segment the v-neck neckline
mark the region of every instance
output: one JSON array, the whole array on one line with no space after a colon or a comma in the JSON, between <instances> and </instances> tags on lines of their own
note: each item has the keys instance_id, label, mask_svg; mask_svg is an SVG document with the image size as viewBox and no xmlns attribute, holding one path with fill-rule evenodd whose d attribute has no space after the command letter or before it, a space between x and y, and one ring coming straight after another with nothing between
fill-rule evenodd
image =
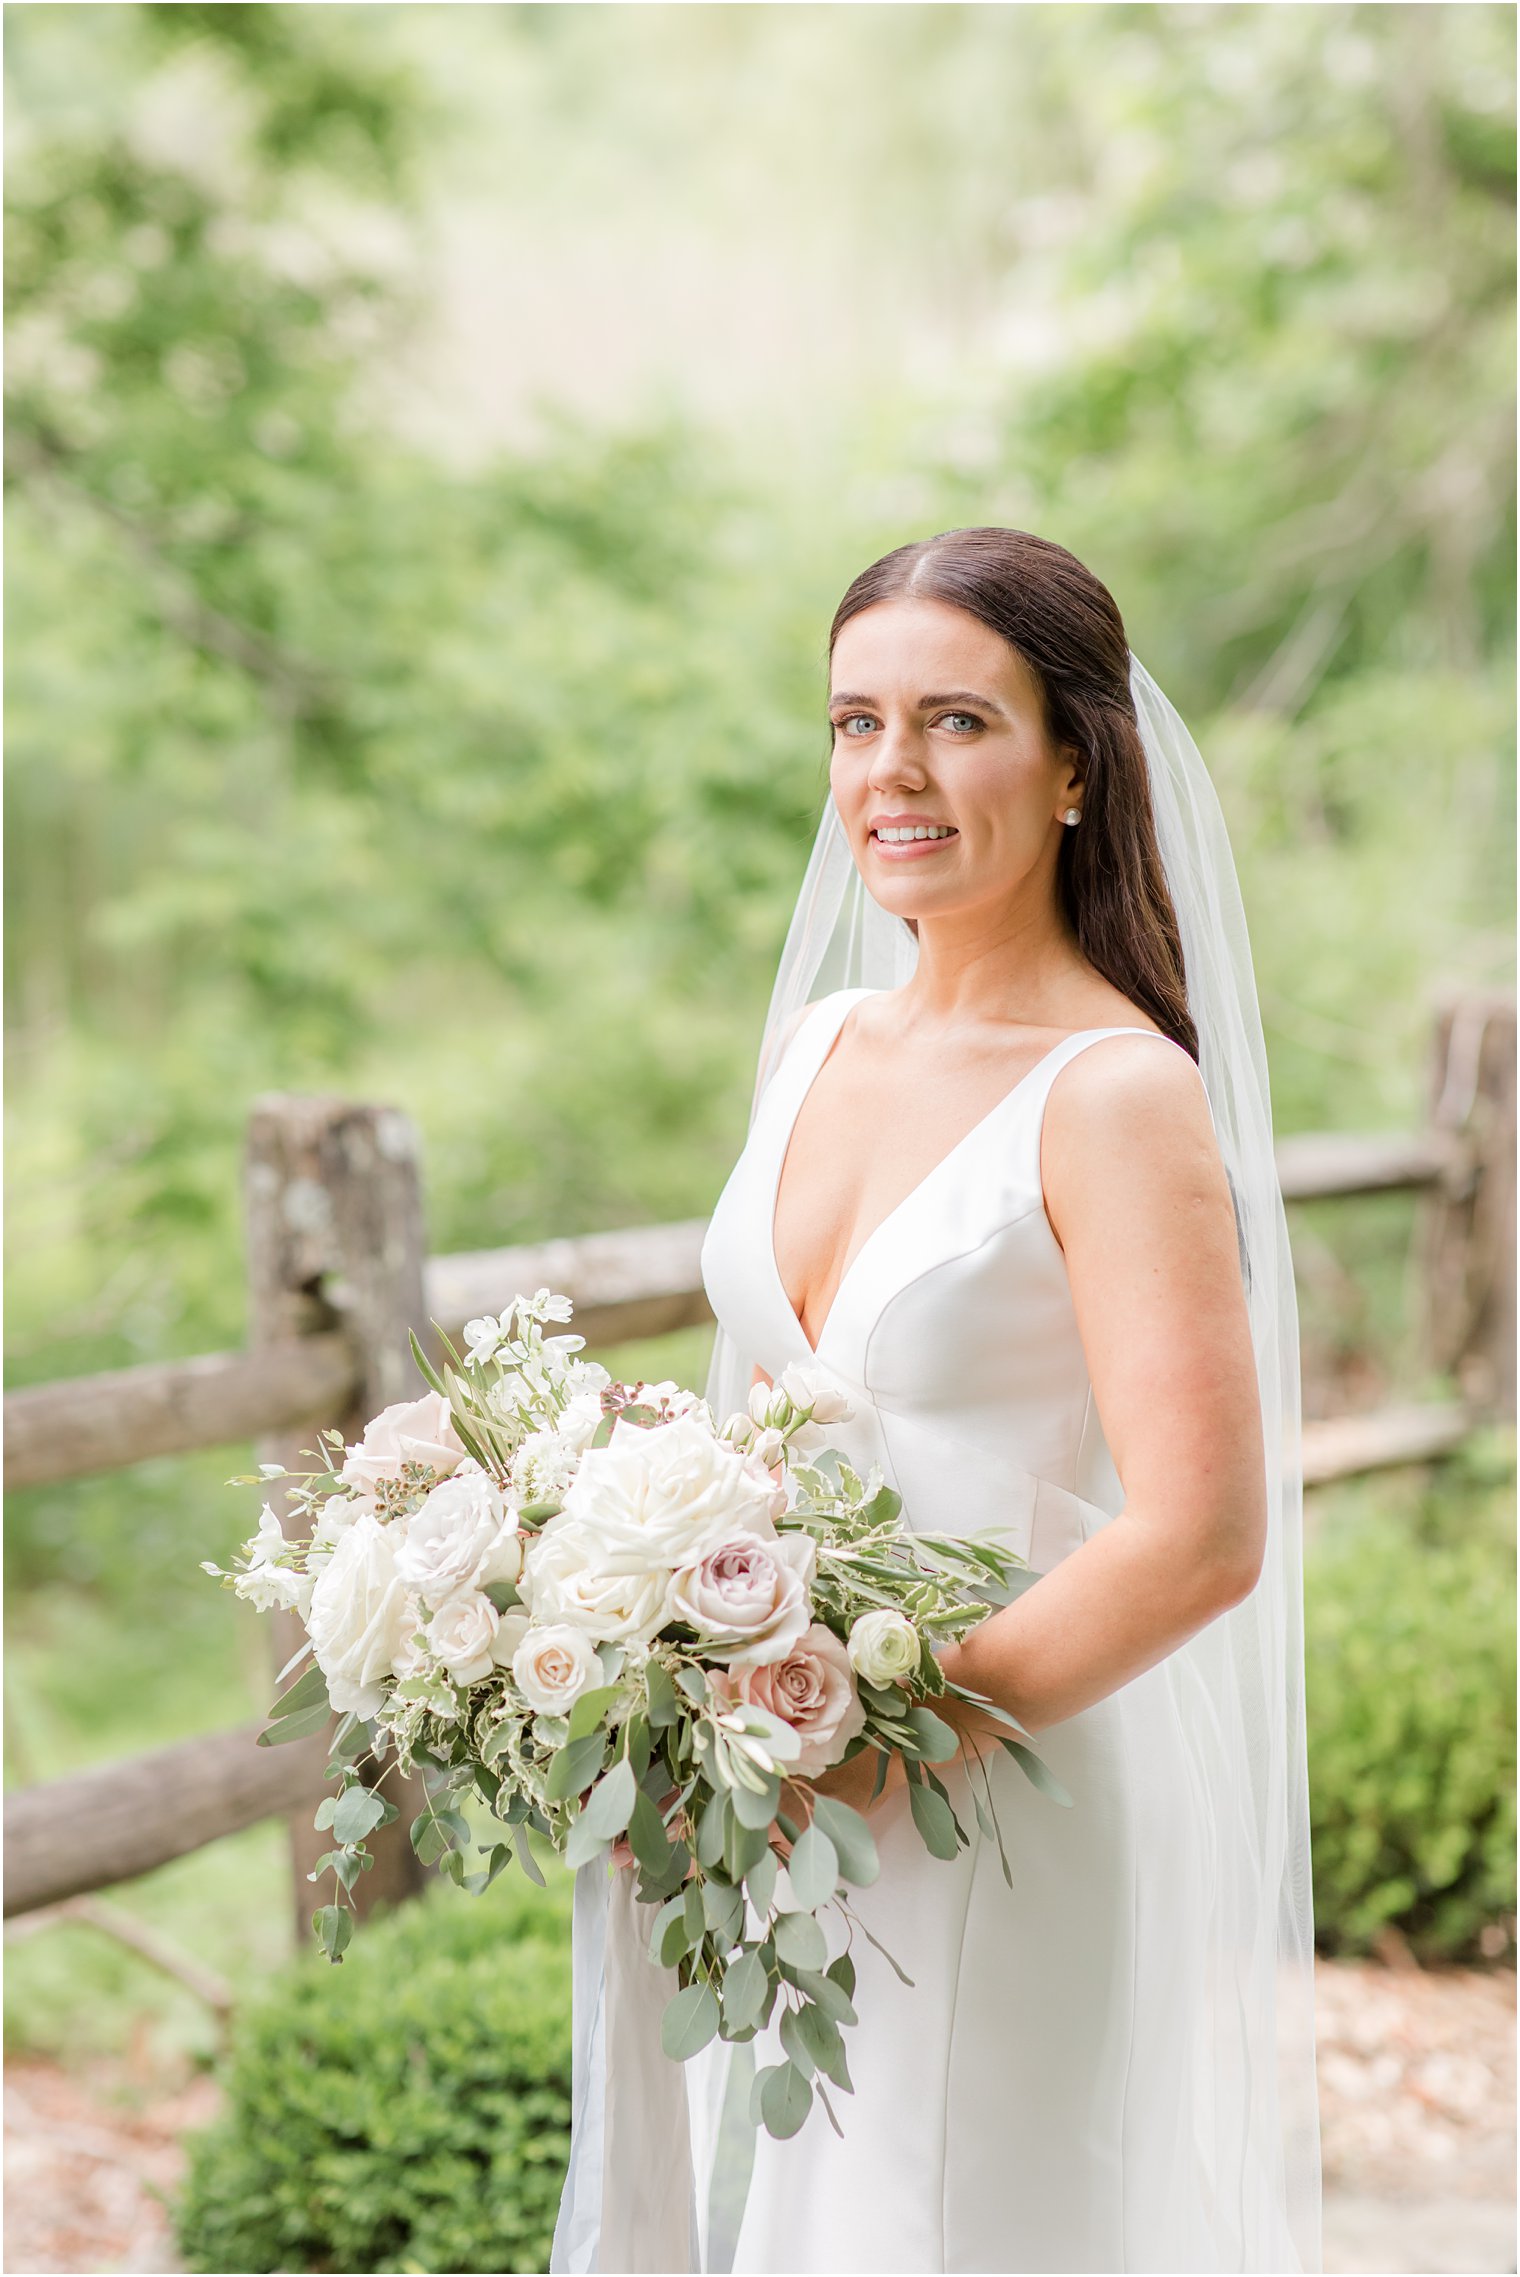
<instances>
[{"instance_id":1,"label":"v-neck neckline","mask_svg":"<svg viewBox=\"0 0 1520 2277\"><path fill-rule=\"evenodd\" d=\"M866 1255L917 1200L978 1137L1055 1055L1078 1038L1110 1033L1161 1034L1165 1031L1126 1027L1074 1030L1048 1049L989 1108L872 1228L846 1263L815 1341L811 1342L782 1277L775 1237L775 1216L786 1163L796 1123L805 1102L857 1005L867 997L890 992L882 989L864 988L840 993L849 997L810 1072L791 1102L776 1149L767 1205L767 1251L771 1272L784 1310L809 1359L819 1359L847 1288Z\"/></svg>"}]
</instances>

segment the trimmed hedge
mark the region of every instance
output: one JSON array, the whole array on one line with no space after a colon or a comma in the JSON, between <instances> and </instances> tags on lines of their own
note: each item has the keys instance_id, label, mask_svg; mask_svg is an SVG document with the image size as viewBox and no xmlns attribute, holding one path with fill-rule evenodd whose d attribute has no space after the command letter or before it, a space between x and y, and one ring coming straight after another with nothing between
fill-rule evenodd
<instances>
[{"instance_id":1,"label":"trimmed hedge","mask_svg":"<svg viewBox=\"0 0 1520 2277\"><path fill-rule=\"evenodd\" d=\"M1347 1523L1329 1527L1310 1552L1305 1580L1310 1793L1317 1937L1322 1950L1365 1953L1385 1925L1393 1925L1424 1959L1466 1959L1478 1955L1480 1931L1503 1922L1512 1938L1516 1898L1515 1564L1512 1540L1475 1497L1457 1496L1409 1515L1391 1498L1368 1497Z\"/></svg>"},{"instance_id":2,"label":"trimmed hedge","mask_svg":"<svg viewBox=\"0 0 1520 2277\"><path fill-rule=\"evenodd\" d=\"M478 1901L447 1888L364 1926L340 1966L304 1955L236 2025L222 2119L190 2142L187 2182L176 2211L180 2251L188 2267L202 2271L374 2271L538 2272L545 2271L568 2148L570 2100L569 1883L558 1876L543 1894L523 1882L500 1884Z\"/></svg>"}]
</instances>

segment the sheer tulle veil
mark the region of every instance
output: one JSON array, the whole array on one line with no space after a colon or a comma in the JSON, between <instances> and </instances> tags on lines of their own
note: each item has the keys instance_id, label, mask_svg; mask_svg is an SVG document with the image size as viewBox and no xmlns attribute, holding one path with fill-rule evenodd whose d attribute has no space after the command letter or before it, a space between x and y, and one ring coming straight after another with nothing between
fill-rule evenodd
<instances>
[{"instance_id":1,"label":"sheer tulle veil","mask_svg":"<svg viewBox=\"0 0 1520 2277\"><path fill-rule=\"evenodd\" d=\"M1210 1822L1177 1916L1193 1950L1169 1997L1198 2094L1197 2172L1231 2256L1219 2266L1244 2270L1320 2269L1320 2166L1313 2035L1312 1916L1304 1703L1299 1337L1292 1259L1274 1154L1268 1071L1248 932L1227 830L1209 774L1185 723L1132 652L1129 682L1147 761L1157 840L1180 932L1201 1071L1235 1204L1265 1430L1269 1532L1262 1574L1254 1590L1162 1663L1191 1758L1191 1786ZM716 2044L679 2074L658 2058L658 2015L669 1987L636 1947L637 1909L596 1864L578 1875L575 1936L576 2068L573 2150L552 2269L725 2269L745 2174L745 2051ZM814 998L843 987L896 988L910 977L918 957L914 934L867 893L832 798L827 800L781 956L759 1058L752 1115L795 1015ZM744 1404L756 1362L719 1329L705 1392L718 1418ZM653 2204L647 2168L652 2155L663 2177Z\"/></svg>"}]
</instances>

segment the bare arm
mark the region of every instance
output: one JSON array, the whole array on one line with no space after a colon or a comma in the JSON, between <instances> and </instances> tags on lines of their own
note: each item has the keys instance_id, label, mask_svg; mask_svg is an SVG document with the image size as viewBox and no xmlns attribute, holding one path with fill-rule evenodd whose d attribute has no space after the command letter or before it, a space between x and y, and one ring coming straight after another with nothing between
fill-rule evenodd
<instances>
[{"instance_id":1,"label":"bare arm","mask_svg":"<svg viewBox=\"0 0 1520 2277\"><path fill-rule=\"evenodd\" d=\"M1035 1732L1098 1701L1159 1660L1250 1590L1259 1573L1266 1528L1264 1461L1259 1396L1231 1201L1199 1072L1185 1057L1147 1043L1089 1050L1060 1072L1047 1102L1041 1161L1048 1214L1065 1253L1077 1321L1103 1429L1127 1498L1117 1516L1019 1598L941 1656L946 1675L989 1696Z\"/></svg>"}]
</instances>

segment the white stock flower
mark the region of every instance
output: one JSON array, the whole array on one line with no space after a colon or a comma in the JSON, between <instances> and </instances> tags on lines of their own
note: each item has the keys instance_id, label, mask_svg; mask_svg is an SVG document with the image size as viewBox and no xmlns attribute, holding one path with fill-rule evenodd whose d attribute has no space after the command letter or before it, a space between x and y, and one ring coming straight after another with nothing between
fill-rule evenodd
<instances>
[{"instance_id":1,"label":"white stock flower","mask_svg":"<svg viewBox=\"0 0 1520 2277\"><path fill-rule=\"evenodd\" d=\"M773 1484L758 1477L737 1449L717 1438L694 1413L648 1428L619 1423L606 1446L587 1450L566 1498L564 1516L586 1530L606 1571L642 1573L692 1564L738 1531L770 1536Z\"/></svg>"},{"instance_id":2,"label":"white stock flower","mask_svg":"<svg viewBox=\"0 0 1520 2277\"><path fill-rule=\"evenodd\" d=\"M609 1571L598 1539L587 1529L569 1522L564 1514L548 1522L527 1552L520 1588L536 1622L574 1626L598 1641L650 1642L668 1620L669 1569L663 1567L641 1571Z\"/></svg>"},{"instance_id":3,"label":"white stock flower","mask_svg":"<svg viewBox=\"0 0 1520 2277\"><path fill-rule=\"evenodd\" d=\"M547 1287L541 1287L530 1297L520 1294L514 1301L513 1308L519 1321L537 1320L541 1323L554 1322L568 1322L572 1316L573 1306L569 1297L551 1292Z\"/></svg>"},{"instance_id":4,"label":"white stock flower","mask_svg":"<svg viewBox=\"0 0 1520 2277\"><path fill-rule=\"evenodd\" d=\"M451 1598L434 1613L426 1631L429 1650L456 1684L469 1685L489 1675L496 1664L495 1646L500 1617L487 1597L476 1591Z\"/></svg>"},{"instance_id":5,"label":"white stock flower","mask_svg":"<svg viewBox=\"0 0 1520 2277\"><path fill-rule=\"evenodd\" d=\"M658 1382L644 1384L640 1397L640 1403L656 1407L666 1404L672 1415L694 1413L705 1405L700 1395L669 1378Z\"/></svg>"},{"instance_id":6,"label":"white stock flower","mask_svg":"<svg viewBox=\"0 0 1520 2277\"><path fill-rule=\"evenodd\" d=\"M810 1626L809 1589L817 1557L812 1537L794 1532L766 1541L752 1534L737 1535L673 1578L670 1599L671 1618L685 1622L697 1632L709 1657L736 1666L765 1664L783 1657Z\"/></svg>"},{"instance_id":7,"label":"white stock flower","mask_svg":"<svg viewBox=\"0 0 1520 2277\"><path fill-rule=\"evenodd\" d=\"M581 1693L598 1680L602 1671L593 1645L584 1630L572 1626L534 1623L528 1627L512 1656L511 1672L518 1689L536 1712L555 1716L567 1713Z\"/></svg>"},{"instance_id":8,"label":"white stock flower","mask_svg":"<svg viewBox=\"0 0 1520 2277\"><path fill-rule=\"evenodd\" d=\"M506 1324L509 1315L500 1319L490 1316L481 1316L467 1321L464 1326L464 1337L467 1348L466 1365L483 1366L493 1359L501 1343L507 1340L509 1330Z\"/></svg>"},{"instance_id":9,"label":"white stock flower","mask_svg":"<svg viewBox=\"0 0 1520 2277\"><path fill-rule=\"evenodd\" d=\"M901 1683L916 1672L922 1659L919 1635L910 1618L895 1609L879 1608L860 1615L851 1627L848 1643L849 1659L857 1674L867 1683L878 1686Z\"/></svg>"},{"instance_id":10,"label":"white stock flower","mask_svg":"<svg viewBox=\"0 0 1520 2277\"><path fill-rule=\"evenodd\" d=\"M396 1569L395 1533L366 1511L341 1536L315 1581L307 1624L318 1666L322 1668L333 1708L365 1717L373 1715L386 1697L386 1684L415 1618L405 1585Z\"/></svg>"},{"instance_id":11,"label":"white stock flower","mask_svg":"<svg viewBox=\"0 0 1520 2277\"><path fill-rule=\"evenodd\" d=\"M258 1533L243 1546L249 1565L234 1577L234 1593L263 1612L278 1608L295 1610L305 1619L313 1584L312 1577L276 1562L288 1545L271 1505L263 1505Z\"/></svg>"},{"instance_id":12,"label":"white stock flower","mask_svg":"<svg viewBox=\"0 0 1520 2277\"><path fill-rule=\"evenodd\" d=\"M368 1423L357 1446L346 1449L346 1459L338 1476L361 1492L372 1492L379 1482L399 1479L403 1463L414 1462L429 1465L441 1476L449 1475L465 1457L465 1450L454 1429L449 1404L442 1395L431 1390L416 1400L390 1404Z\"/></svg>"},{"instance_id":13,"label":"white stock flower","mask_svg":"<svg viewBox=\"0 0 1520 2277\"><path fill-rule=\"evenodd\" d=\"M404 1538L395 1558L400 1576L432 1607L450 1597L498 1581L515 1582L521 1569L522 1547L516 1533L516 1515L489 1474L471 1462L435 1488L404 1523Z\"/></svg>"},{"instance_id":14,"label":"white stock flower","mask_svg":"<svg viewBox=\"0 0 1520 2277\"><path fill-rule=\"evenodd\" d=\"M524 1504L561 1500L575 1474L579 1458L577 1450L554 1431L530 1433L515 1451L510 1464L510 1477L513 1490Z\"/></svg>"}]
</instances>

